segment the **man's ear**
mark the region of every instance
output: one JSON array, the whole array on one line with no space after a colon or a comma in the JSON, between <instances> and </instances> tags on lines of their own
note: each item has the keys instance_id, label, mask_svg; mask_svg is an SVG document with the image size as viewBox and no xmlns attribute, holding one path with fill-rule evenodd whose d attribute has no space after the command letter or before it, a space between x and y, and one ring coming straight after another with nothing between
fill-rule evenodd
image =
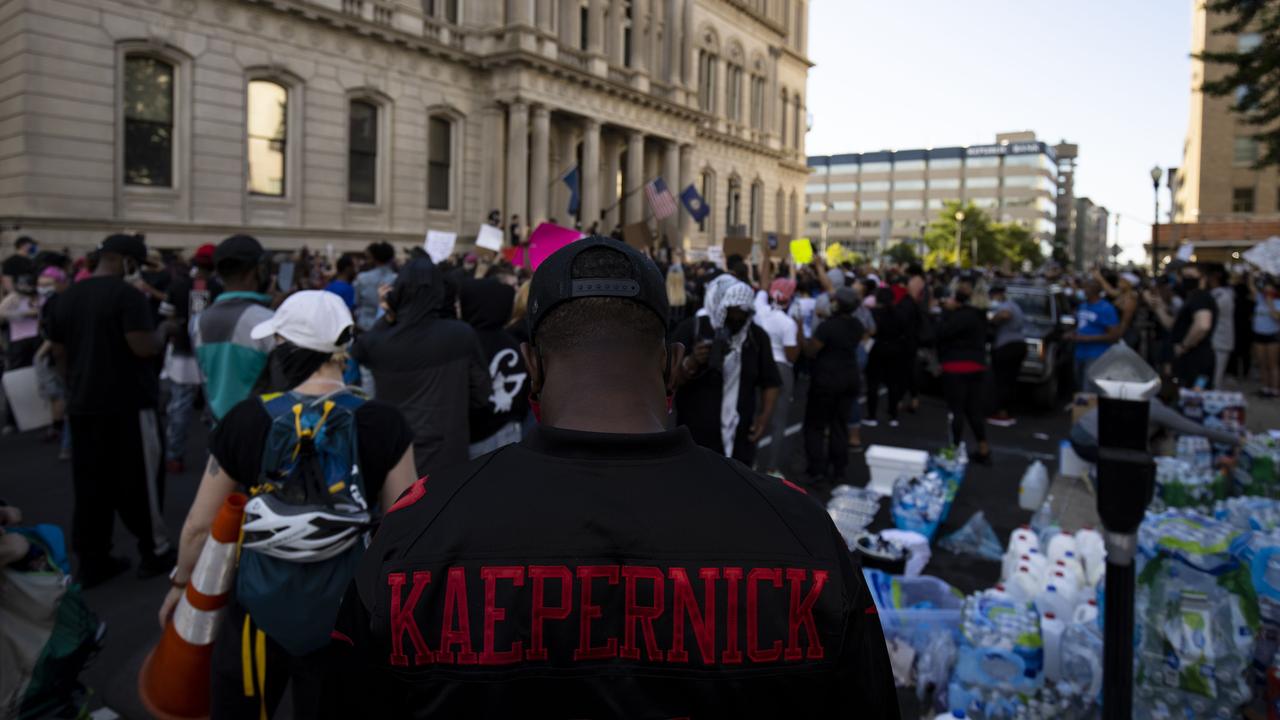
<instances>
[{"instance_id":1,"label":"man's ear","mask_svg":"<svg viewBox=\"0 0 1280 720\"><path fill-rule=\"evenodd\" d=\"M543 371L540 362L540 353L537 353L527 341L520 344L520 352L523 358L529 376L530 388L530 393L536 397L540 394L544 380Z\"/></svg>"},{"instance_id":2,"label":"man's ear","mask_svg":"<svg viewBox=\"0 0 1280 720\"><path fill-rule=\"evenodd\" d=\"M668 395L674 394L675 388L675 380L677 373L686 355L686 348L681 342L672 342L667 347L667 362L664 371L664 379Z\"/></svg>"}]
</instances>

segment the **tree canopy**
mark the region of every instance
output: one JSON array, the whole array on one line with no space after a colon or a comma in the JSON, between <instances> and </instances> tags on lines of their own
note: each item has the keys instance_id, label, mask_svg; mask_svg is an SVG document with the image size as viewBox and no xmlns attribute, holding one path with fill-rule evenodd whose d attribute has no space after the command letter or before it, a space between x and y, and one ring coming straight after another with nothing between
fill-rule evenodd
<instances>
[{"instance_id":1,"label":"tree canopy","mask_svg":"<svg viewBox=\"0 0 1280 720\"><path fill-rule=\"evenodd\" d=\"M1198 57L1206 62L1227 66L1227 74L1219 79L1203 82L1202 89L1206 95L1215 97L1234 96L1233 110L1245 124L1257 129L1254 135L1261 149L1256 160L1256 167L1280 165L1280 4L1271 0L1210 0L1209 11L1225 14L1229 21L1214 32L1221 34L1238 35L1245 32L1257 33L1259 41L1251 47L1238 45L1234 50L1202 53Z\"/></svg>"},{"instance_id":2,"label":"tree canopy","mask_svg":"<svg viewBox=\"0 0 1280 720\"><path fill-rule=\"evenodd\" d=\"M978 266L998 266L1008 263L1019 265L1028 260L1037 265L1042 259L1040 244L1026 227L1013 223L998 223L984 210L971 203L964 204L951 200L925 231L924 239L927 250L925 265L930 268L957 264L961 267L971 267L976 243L976 257ZM959 249L956 242L958 225L962 226ZM956 220L957 212L963 212L963 221Z\"/></svg>"}]
</instances>

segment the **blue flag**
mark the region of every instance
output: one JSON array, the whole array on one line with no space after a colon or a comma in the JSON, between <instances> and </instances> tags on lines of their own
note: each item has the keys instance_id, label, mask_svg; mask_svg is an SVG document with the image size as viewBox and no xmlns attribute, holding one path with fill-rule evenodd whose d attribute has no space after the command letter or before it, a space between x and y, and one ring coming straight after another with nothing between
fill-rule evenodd
<instances>
[{"instance_id":1,"label":"blue flag","mask_svg":"<svg viewBox=\"0 0 1280 720\"><path fill-rule=\"evenodd\" d=\"M681 194L681 200L687 210L696 222L701 223L709 213L710 209L696 188L694 184L690 184Z\"/></svg>"},{"instance_id":2,"label":"blue flag","mask_svg":"<svg viewBox=\"0 0 1280 720\"><path fill-rule=\"evenodd\" d=\"M566 174L562 178L570 190L571 195L569 201L568 214L575 217L579 212L580 207L579 176L579 169L575 166Z\"/></svg>"}]
</instances>

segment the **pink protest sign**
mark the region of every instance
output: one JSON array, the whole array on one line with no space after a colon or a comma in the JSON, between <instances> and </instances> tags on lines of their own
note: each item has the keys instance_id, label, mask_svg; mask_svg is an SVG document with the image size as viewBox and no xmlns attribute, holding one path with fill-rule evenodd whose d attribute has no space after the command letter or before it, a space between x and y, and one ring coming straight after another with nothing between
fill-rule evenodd
<instances>
[{"instance_id":1,"label":"pink protest sign","mask_svg":"<svg viewBox=\"0 0 1280 720\"><path fill-rule=\"evenodd\" d=\"M549 223L542 223L533 232L529 240L527 257L531 269L536 270L541 263L554 252L567 245L584 237L582 232Z\"/></svg>"}]
</instances>

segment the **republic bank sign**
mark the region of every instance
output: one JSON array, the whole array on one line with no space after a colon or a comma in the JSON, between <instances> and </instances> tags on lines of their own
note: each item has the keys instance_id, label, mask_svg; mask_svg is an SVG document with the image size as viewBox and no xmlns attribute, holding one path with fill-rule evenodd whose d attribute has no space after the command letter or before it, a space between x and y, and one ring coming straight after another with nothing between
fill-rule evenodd
<instances>
[{"instance_id":1,"label":"republic bank sign","mask_svg":"<svg viewBox=\"0 0 1280 720\"><path fill-rule=\"evenodd\" d=\"M1034 154L1042 153L1053 159L1054 153L1044 142L1020 142L966 147L966 157L974 157Z\"/></svg>"}]
</instances>

